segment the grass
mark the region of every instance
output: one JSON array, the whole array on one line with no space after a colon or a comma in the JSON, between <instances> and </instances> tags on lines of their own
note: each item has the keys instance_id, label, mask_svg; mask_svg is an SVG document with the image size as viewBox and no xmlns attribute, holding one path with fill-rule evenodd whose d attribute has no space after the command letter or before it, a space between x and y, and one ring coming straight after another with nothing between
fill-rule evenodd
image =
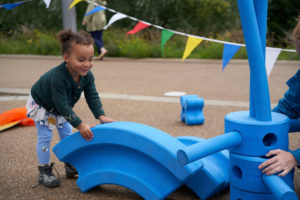
<instances>
[{"instance_id":1,"label":"grass","mask_svg":"<svg viewBox=\"0 0 300 200\"><path fill-rule=\"evenodd\" d=\"M148 28L148 30L143 30L133 35L125 36L128 30L118 29L110 29L104 32L103 37L105 46L109 51L108 56L115 57L122 57L143 58L147 57L160 58L182 58L186 45L187 37L178 35L174 35L165 45L163 55L161 51L160 36L161 32L155 29ZM23 28L22 30L6 32L0 32L0 54L27 54L50 55L60 55L60 45L56 37L57 31L44 31L33 29ZM223 51L223 44L208 41L204 41L195 48L188 58L195 58L199 59L203 58L210 59L222 59ZM229 32L222 35L218 35L216 36L219 40L243 43L243 36L241 32L237 31ZM298 60L298 56L297 53L282 51L278 59L281 60ZM247 59L246 47L241 47L240 49L232 59Z\"/></svg>"}]
</instances>

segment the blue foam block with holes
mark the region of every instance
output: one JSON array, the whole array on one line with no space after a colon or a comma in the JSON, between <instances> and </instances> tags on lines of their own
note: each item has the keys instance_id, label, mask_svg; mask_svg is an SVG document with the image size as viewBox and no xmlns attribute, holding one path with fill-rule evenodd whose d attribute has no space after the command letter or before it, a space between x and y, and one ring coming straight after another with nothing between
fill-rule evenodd
<instances>
[{"instance_id":1,"label":"blue foam block with holes","mask_svg":"<svg viewBox=\"0 0 300 200\"><path fill-rule=\"evenodd\" d=\"M229 153L226 149L222 151L218 152L201 159L204 167L200 170L189 179L185 183L189 188L195 192L199 198L203 200L208 198L225 189L229 186ZM188 146L198 143L202 143L205 139L197 137L187 136L177 137L177 139L185 145Z\"/></svg>"},{"instance_id":2,"label":"blue foam block with holes","mask_svg":"<svg viewBox=\"0 0 300 200\"><path fill-rule=\"evenodd\" d=\"M273 193L268 187L262 180L262 170L258 169L258 166L266 160L268 160L260 157L256 157L244 156L236 154L230 152L230 184L236 188L246 191L250 192L261 193ZM293 170L285 176L281 178L283 182L287 185L292 189L294 189L294 170ZM278 181L278 185L279 183L281 181ZM278 175L273 175L276 176Z\"/></svg>"},{"instance_id":3,"label":"blue foam block with holes","mask_svg":"<svg viewBox=\"0 0 300 200\"><path fill-rule=\"evenodd\" d=\"M250 156L263 156L271 150L276 149L288 150L288 146L289 142L288 138L289 126L289 119L285 115L278 113L272 112L272 121L259 121L249 116L249 111L240 111L238 112L229 113L225 118L225 133L233 131L237 131L241 134L243 139L241 144L228 148L230 152L243 155Z\"/></svg>"},{"instance_id":4,"label":"blue foam block with holes","mask_svg":"<svg viewBox=\"0 0 300 200\"><path fill-rule=\"evenodd\" d=\"M99 185L106 184L111 184L120 185L134 191L144 198L153 200L166 198L192 176L203 167L202 160L183 166L177 162L176 154L179 149L186 146L175 138L157 129L141 124L130 122L114 122L100 125L91 129L95 137L89 142L83 139L79 132L75 133L58 143L53 149L53 151L59 160L70 163L77 169L78 173L77 185L82 192L86 192L91 189Z\"/></svg>"},{"instance_id":5,"label":"blue foam block with holes","mask_svg":"<svg viewBox=\"0 0 300 200\"><path fill-rule=\"evenodd\" d=\"M230 200L275 200L276 198L273 194L269 193L257 193L244 191L234 187L235 186L230 185Z\"/></svg>"},{"instance_id":6,"label":"blue foam block with holes","mask_svg":"<svg viewBox=\"0 0 300 200\"><path fill-rule=\"evenodd\" d=\"M181 104L181 113L180 117L182 122L186 123L188 125L200 125L204 123L204 116L203 111L204 103L204 99L199 97L196 95L183 95L185 96L181 96L180 100Z\"/></svg>"},{"instance_id":7,"label":"blue foam block with holes","mask_svg":"<svg viewBox=\"0 0 300 200\"><path fill-rule=\"evenodd\" d=\"M230 186L230 200L276 200L280 199L281 200L298 200L298 199L297 195L293 192L290 192L286 193L282 196L280 198L275 195L276 194L270 193L260 193L250 192L238 189L231 185Z\"/></svg>"}]
</instances>

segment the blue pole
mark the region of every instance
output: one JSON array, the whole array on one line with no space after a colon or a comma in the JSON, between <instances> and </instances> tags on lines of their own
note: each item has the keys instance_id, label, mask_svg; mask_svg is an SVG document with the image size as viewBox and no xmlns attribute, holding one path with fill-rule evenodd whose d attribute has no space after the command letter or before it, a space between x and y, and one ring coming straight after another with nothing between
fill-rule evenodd
<instances>
[{"instance_id":1,"label":"blue pole","mask_svg":"<svg viewBox=\"0 0 300 200\"><path fill-rule=\"evenodd\" d=\"M177 153L177 159L181 164L185 165L192 162L212 154L233 146L240 144L242 141L242 137L240 133L236 132L230 132L225 134L224 134L202 141L204 142L194 144L192 145L179 150Z\"/></svg>"},{"instance_id":2,"label":"blue pole","mask_svg":"<svg viewBox=\"0 0 300 200\"><path fill-rule=\"evenodd\" d=\"M266 43L266 39L267 21L267 11L268 3L267 1L255 0L254 0L254 4L256 16L259 32L261 44L264 58L265 58ZM251 83L250 85L250 93L249 97L250 109L250 116L254 118L256 118L255 109L253 85ZM250 72L250 83L255 81L255 79L254 75Z\"/></svg>"},{"instance_id":3,"label":"blue pole","mask_svg":"<svg viewBox=\"0 0 300 200\"><path fill-rule=\"evenodd\" d=\"M284 200L298 200L298 198L295 192L283 181L280 177L276 175L272 175L268 176L266 175L262 175L262 179L264 183L272 192L277 198L277 199Z\"/></svg>"},{"instance_id":4,"label":"blue pole","mask_svg":"<svg viewBox=\"0 0 300 200\"><path fill-rule=\"evenodd\" d=\"M256 16L259 32L263 55L265 59L266 43L266 39L267 21L267 15L268 1L266 0L254 0L254 4Z\"/></svg>"},{"instance_id":5,"label":"blue pole","mask_svg":"<svg viewBox=\"0 0 300 200\"><path fill-rule=\"evenodd\" d=\"M260 35L254 4L253 0L238 0L238 4L242 26L245 40L250 68L250 116L255 118L259 121L271 121L271 107L269 93L267 77L265 67L264 51L262 45L261 39L262 35ZM261 12L265 10L264 6L262 6L263 10L258 6L268 0L262 0L260 1L256 0L256 7L259 12ZM263 18L261 23L259 23L261 27L264 25ZM266 14L262 13L263 14L256 14L259 16L263 16ZM265 30L262 28L261 33Z\"/></svg>"}]
</instances>

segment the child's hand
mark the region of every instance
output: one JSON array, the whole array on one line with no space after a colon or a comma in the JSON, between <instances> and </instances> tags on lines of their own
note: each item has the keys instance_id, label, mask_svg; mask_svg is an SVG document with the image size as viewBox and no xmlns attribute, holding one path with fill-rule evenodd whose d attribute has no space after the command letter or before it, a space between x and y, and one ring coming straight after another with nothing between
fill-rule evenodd
<instances>
[{"instance_id":1,"label":"child's hand","mask_svg":"<svg viewBox=\"0 0 300 200\"><path fill-rule=\"evenodd\" d=\"M93 136L93 134L91 130L90 131L90 126L86 124L82 123L76 128L79 130L79 131L82 137L88 141L92 140Z\"/></svg>"},{"instance_id":2,"label":"child's hand","mask_svg":"<svg viewBox=\"0 0 300 200\"><path fill-rule=\"evenodd\" d=\"M102 124L104 123L108 123L116 121L116 120L109 118L103 115L102 115L98 118Z\"/></svg>"}]
</instances>

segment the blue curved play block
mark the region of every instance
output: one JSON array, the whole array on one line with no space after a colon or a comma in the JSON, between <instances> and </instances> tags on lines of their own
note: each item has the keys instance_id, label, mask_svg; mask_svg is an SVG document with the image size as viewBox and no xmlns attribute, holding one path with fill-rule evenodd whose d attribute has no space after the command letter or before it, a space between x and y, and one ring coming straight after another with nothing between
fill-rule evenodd
<instances>
[{"instance_id":1,"label":"blue curved play block","mask_svg":"<svg viewBox=\"0 0 300 200\"><path fill-rule=\"evenodd\" d=\"M204 123L204 115L203 113L204 99L199 97L196 95L183 95L185 96L181 96L180 100L181 104L181 113L180 118L181 116L181 121L187 124L188 125L200 125Z\"/></svg>"},{"instance_id":2,"label":"blue curved play block","mask_svg":"<svg viewBox=\"0 0 300 200\"><path fill-rule=\"evenodd\" d=\"M164 199L179 187L193 175L203 167L202 160L183 166L177 162L176 154L179 149L186 146L175 138L157 129L141 124L129 122L115 122L95 126L92 130L94 137L90 142L86 141L78 132L66 138L57 144L52 150L60 161L71 163L77 170L78 174L77 184L82 192L86 192L94 187L104 184L109 184L120 185L134 191L144 198L149 200Z\"/></svg>"},{"instance_id":3,"label":"blue curved play block","mask_svg":"<svg viewBox=\"0 0 300 200\"><path fill-rule=\"evenodd\" d=\"M199 198L203 200L208 198L225 189L229 186L229 153L226 149L222 151L218 152L201 159L204 167L200 170L189 179L185 183L190 189L196 193ZM198 137L186 136L181 137L177 137L178 140L187 146L189 146L197 143L201 143L206 140Z\"/></svg>"},{"instance_id":4,"label":"blue curved play block","mask_svg":"<svg viewBox=\"0 0 300 200\"><path fill-rule=\"evenodd\" d=\"M289 118L282 114L278 113L272 112L272 121L257 121L256 119L249 116L249 111L241 111L237 112L229 113L225 118L225 133L233 131L236 131L240 133L243 139L241 144L228 148L230 152L247 156L256 156L258 157L263 156L271 150L276 149L280 149L288 151L288 146L289 142L288 138L289 126Z\"/></svg>"}]
</instances>

